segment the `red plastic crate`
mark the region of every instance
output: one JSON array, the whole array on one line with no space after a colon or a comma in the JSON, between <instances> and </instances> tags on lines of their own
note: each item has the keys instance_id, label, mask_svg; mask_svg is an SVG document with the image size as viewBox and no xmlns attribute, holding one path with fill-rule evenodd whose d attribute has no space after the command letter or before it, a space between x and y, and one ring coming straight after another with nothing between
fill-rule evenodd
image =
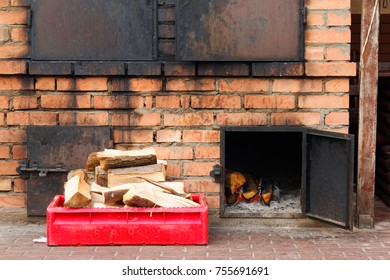
<instances>
[{"instance_id":1,"label":"red plastic crate","mask_svg":"<svg viewBox=\"0 0 390 280\"><path fill-rule=\"evenodd\" d=\"M171 208L82 208L75 209L63 207L64 195L57 195L50 204L47 209L47 243L49 246L78 245L134 245L138 244L159 245L199 245L208 243L208 209L203 194L193 194L194 201L200 204L200 207Z\"/></svg>"}]
</instances>

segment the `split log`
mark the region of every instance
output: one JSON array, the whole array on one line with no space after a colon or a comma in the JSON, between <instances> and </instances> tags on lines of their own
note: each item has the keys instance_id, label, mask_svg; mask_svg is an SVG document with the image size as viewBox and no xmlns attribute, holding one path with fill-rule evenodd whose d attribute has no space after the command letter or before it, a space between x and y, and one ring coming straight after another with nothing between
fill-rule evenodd
<instances>
[{"instance_id":1,"label":"split log","mask_svg":"<svg viewBox=\"0 0 390 280\"><path fill-rule=\"evenodd\" d=\"M89 171L95 171L95 168L100 165L100 162L97 156L97 152L93 152L88 156L86 164L86 170Z\"/></svg>"},{"instance_id":2,"label":"split log","mask_svg":"<svg viewBox=\"0 0 390 280\"><path fill-rule=\"evenodd\" d=\"M241 187L242 186L246 183L246 179L244 175L242 173L238 172L226 172L226 186L230 191L231 194L238 192Z\"/></svg>"},{"instance_id":3,"label":"split log","mask_svg":"<svg viewBox=\"0 0 390 280\"><path fill-rule=\"evenodd\" d=\"M166 177L166 172L164 164L154 164L152 165L142 166L125 168L109 169L107 173L107 187L111 187L127 183L132 182L138 177L149 179L155 181L161 182L165 181Z\"/></svg>"},{"instance_id":4,"label":"split log","mask_svg":"<svg viewBox=\"0 0 390 280\"><path fill-rule=\"evenodd\" d=\"M242 187L242 194L243 198L247 201L250 201L258 195L259 191L259 183L253 176L249 174L245 174L246 182Z\"/></svg>"},{"instance_id":5,"label":"split log","mask_svg":"<svg viewBox=\"0 0 390 280\"><path fill-rule=\"evenodd\" d=\"M83 178L80 177L80 175L76 175L66 182L64 188L65 186L64 199L65 197L64 204L65 206L73 208L80 208L88 205L91 201L91 189L90 185L85 182Z\"/></svg>"},{"instance_id":6,"label":"split log","mask_svg":"<svg viewBox=\"0 0 390 280\"><path fill-rule=\"evenodd\" d=\"M189 199L185 198L175 195L164 192L161 188L157 189L145 188L141 186L132 186L128 191L123 197L123 201L126 205L134 207L188 207L196 207L201 205Z\"/></svg>"},{"instance_id":7,"label":"split log","mask_svg":"<svg viewBox=\"0 0 390 280\"><path fill-rule=\"evenodd\" d=\"M68 172L67 179L68 181L75 176L78 175L86 181L88 180L88 176L86 171L82 169L74 169L76 170L72 170Z\"/></svg>"},{"instance_id":8,"label":"split log","mask_svg":"<svg viewBox=\"0 0 390 280\"><path fill-rule=\"evenodd\" d=\"M101 152L97 152L97 157L100 163L100 166L105 170L119 168L141 166L156 164L157 162L157 157L154 149L150 148L150 149L124 151L111 149L107 149Z\"/></svg>"},{"instance_id":9,"label":"split log","mask_svg":"<svg viewBox=\"0 0 390 280\"><path fill-rule=\"evenodd\" d=\"M159 183L160 186L156 186L155 184L149 182L145 182L143 179L143 182L135 183L131 183L120 185L110 188L101 187L96 184L92 184L91 189L92 191L101 193L103 198L103 203L108 204L118 204L123 203L123 197L128 191L132 187L149 189L154 190L169 192L168 190L172 190L175 193L180 195L185 196L184 187L184 182L169 182ZM165 189L161 190L161 187L165 187Z\"/></svg>"},{"instance_id":10,"label":"split log","mask_svg":"<svg viewBox=\"0 0 390 280\"><path fill-rule=\"evenodd\" d=\"M102 169L100 166L97 166L95 169L95 181L98 185L102 186L107 187L108 183L107 175L107 171Z\"/></svg>"}]
</instances>

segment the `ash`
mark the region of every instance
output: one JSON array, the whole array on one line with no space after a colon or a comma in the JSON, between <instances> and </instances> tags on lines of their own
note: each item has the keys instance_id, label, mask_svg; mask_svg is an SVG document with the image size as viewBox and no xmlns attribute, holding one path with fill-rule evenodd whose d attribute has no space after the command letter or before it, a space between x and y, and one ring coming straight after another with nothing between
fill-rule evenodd
<instances>
[{"instance_id":1,"label":"ash","mask_svg":"<svg viewBox=\"0 0 390 280\"><path fill-rule=\"evenodd\" d=\"M228 213L246 212L249 213L301 213L300 190L293 190L286 192L282 192L279 203L278 201L271 201L270 206L264 205L260 202L251 202L253 203L242 202L237 204L231 205L226 206L225 211Z\"/></svg>"}]
</instances>

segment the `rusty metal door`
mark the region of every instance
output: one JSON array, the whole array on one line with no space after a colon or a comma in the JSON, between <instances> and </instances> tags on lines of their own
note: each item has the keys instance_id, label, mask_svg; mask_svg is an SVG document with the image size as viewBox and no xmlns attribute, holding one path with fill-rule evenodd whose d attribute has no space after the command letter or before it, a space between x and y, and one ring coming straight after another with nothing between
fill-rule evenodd
<instances>
[{"instance_id":1,"label":"rusty metal door","mask_svg":"<svg viewBox=\"0 0 390 280\"><path fill-rule=\"evenodd\" d=\"M32 59L37 60L152 60L155 56L157 43L155 39L156 29L156 1L148 0L81 0L34 0L32 8L33 13L32 28Z\"/></svg>"},{"instance_id":2,"label":"rusty metal door","mask_svg":"<svg viewBox=\"0 0 390 280\"><path fill-rule=\"evenodd\" d=\"M305 19L305 11L302 0L194 0L179 0L177 4L177 59L187 61L303 61L303 27Z\"/></svg>"},{"instance_id":3,"label":"rusty metal door","mask_svg":"<svg viewBox=\"0 0 390 280\"><path fill-rule=\"evenodd\" d=\"M303 187L304 191L304 210L307 216L327 221L353 230L353 157L354 137L351 135L313 130L309 129L305 135L307 146L303 161L306 162L306 179Z\"/></svg>"},{"instance_id":4,"label":"rusty metal door","mask_svg":"<svg viewBox=\"0 0 390 280\"><path fill-rule=\"evenodd\" d=\"M107 148L111 148L113 144L111 127L73 127L46 126L42 127L27 127L27 135L28 163L24 165L29 167L29 172L21 174L28 177L27 184L27 214L33 216L44 216L48 205L56 194L63 194L64 183L66 182L67 172L56 172L57 167L59 171L69 171L74 169L85 168L87 158L91 152L99 151Z\"/></svg>"}]
</instances>

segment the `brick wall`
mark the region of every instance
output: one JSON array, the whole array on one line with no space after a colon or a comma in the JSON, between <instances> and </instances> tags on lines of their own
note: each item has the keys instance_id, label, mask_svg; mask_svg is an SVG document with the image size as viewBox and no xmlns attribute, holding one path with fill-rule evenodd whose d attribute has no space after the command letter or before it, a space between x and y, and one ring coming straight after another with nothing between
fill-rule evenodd
<instances>
[{"instance_id":1,"label":"brick wall","mask_svg":"<svg viewBox=\"0 0 390 280\"><path fill-rule=\"evenodd\" d=\"M158 61L149 63L121 62L106 63L34 62L29 61L30 44L29 39L29 0L0 0L0 207L26 207L26 181L19 178L16 169L19 163L26 159L26 127L32 125L92 125L113 127L115 148L130 149L151 146L155 147L159 158L168 160L167 174L170 180L185 180L187 192L206 192L209 208L219 208L219 185L211 180L209 173L213 165L219 162L219 126L268 125L299 125L343 132L348 132L349 77L356 75L356 65L350 62L350 0L325 1L321 0L305 0L308 11L307 24L305 28L305 62L298 74L281 77L258 70L256 63L185 63L175 62L175 0L158 0Z\"/></svg>"}]
</instances>

